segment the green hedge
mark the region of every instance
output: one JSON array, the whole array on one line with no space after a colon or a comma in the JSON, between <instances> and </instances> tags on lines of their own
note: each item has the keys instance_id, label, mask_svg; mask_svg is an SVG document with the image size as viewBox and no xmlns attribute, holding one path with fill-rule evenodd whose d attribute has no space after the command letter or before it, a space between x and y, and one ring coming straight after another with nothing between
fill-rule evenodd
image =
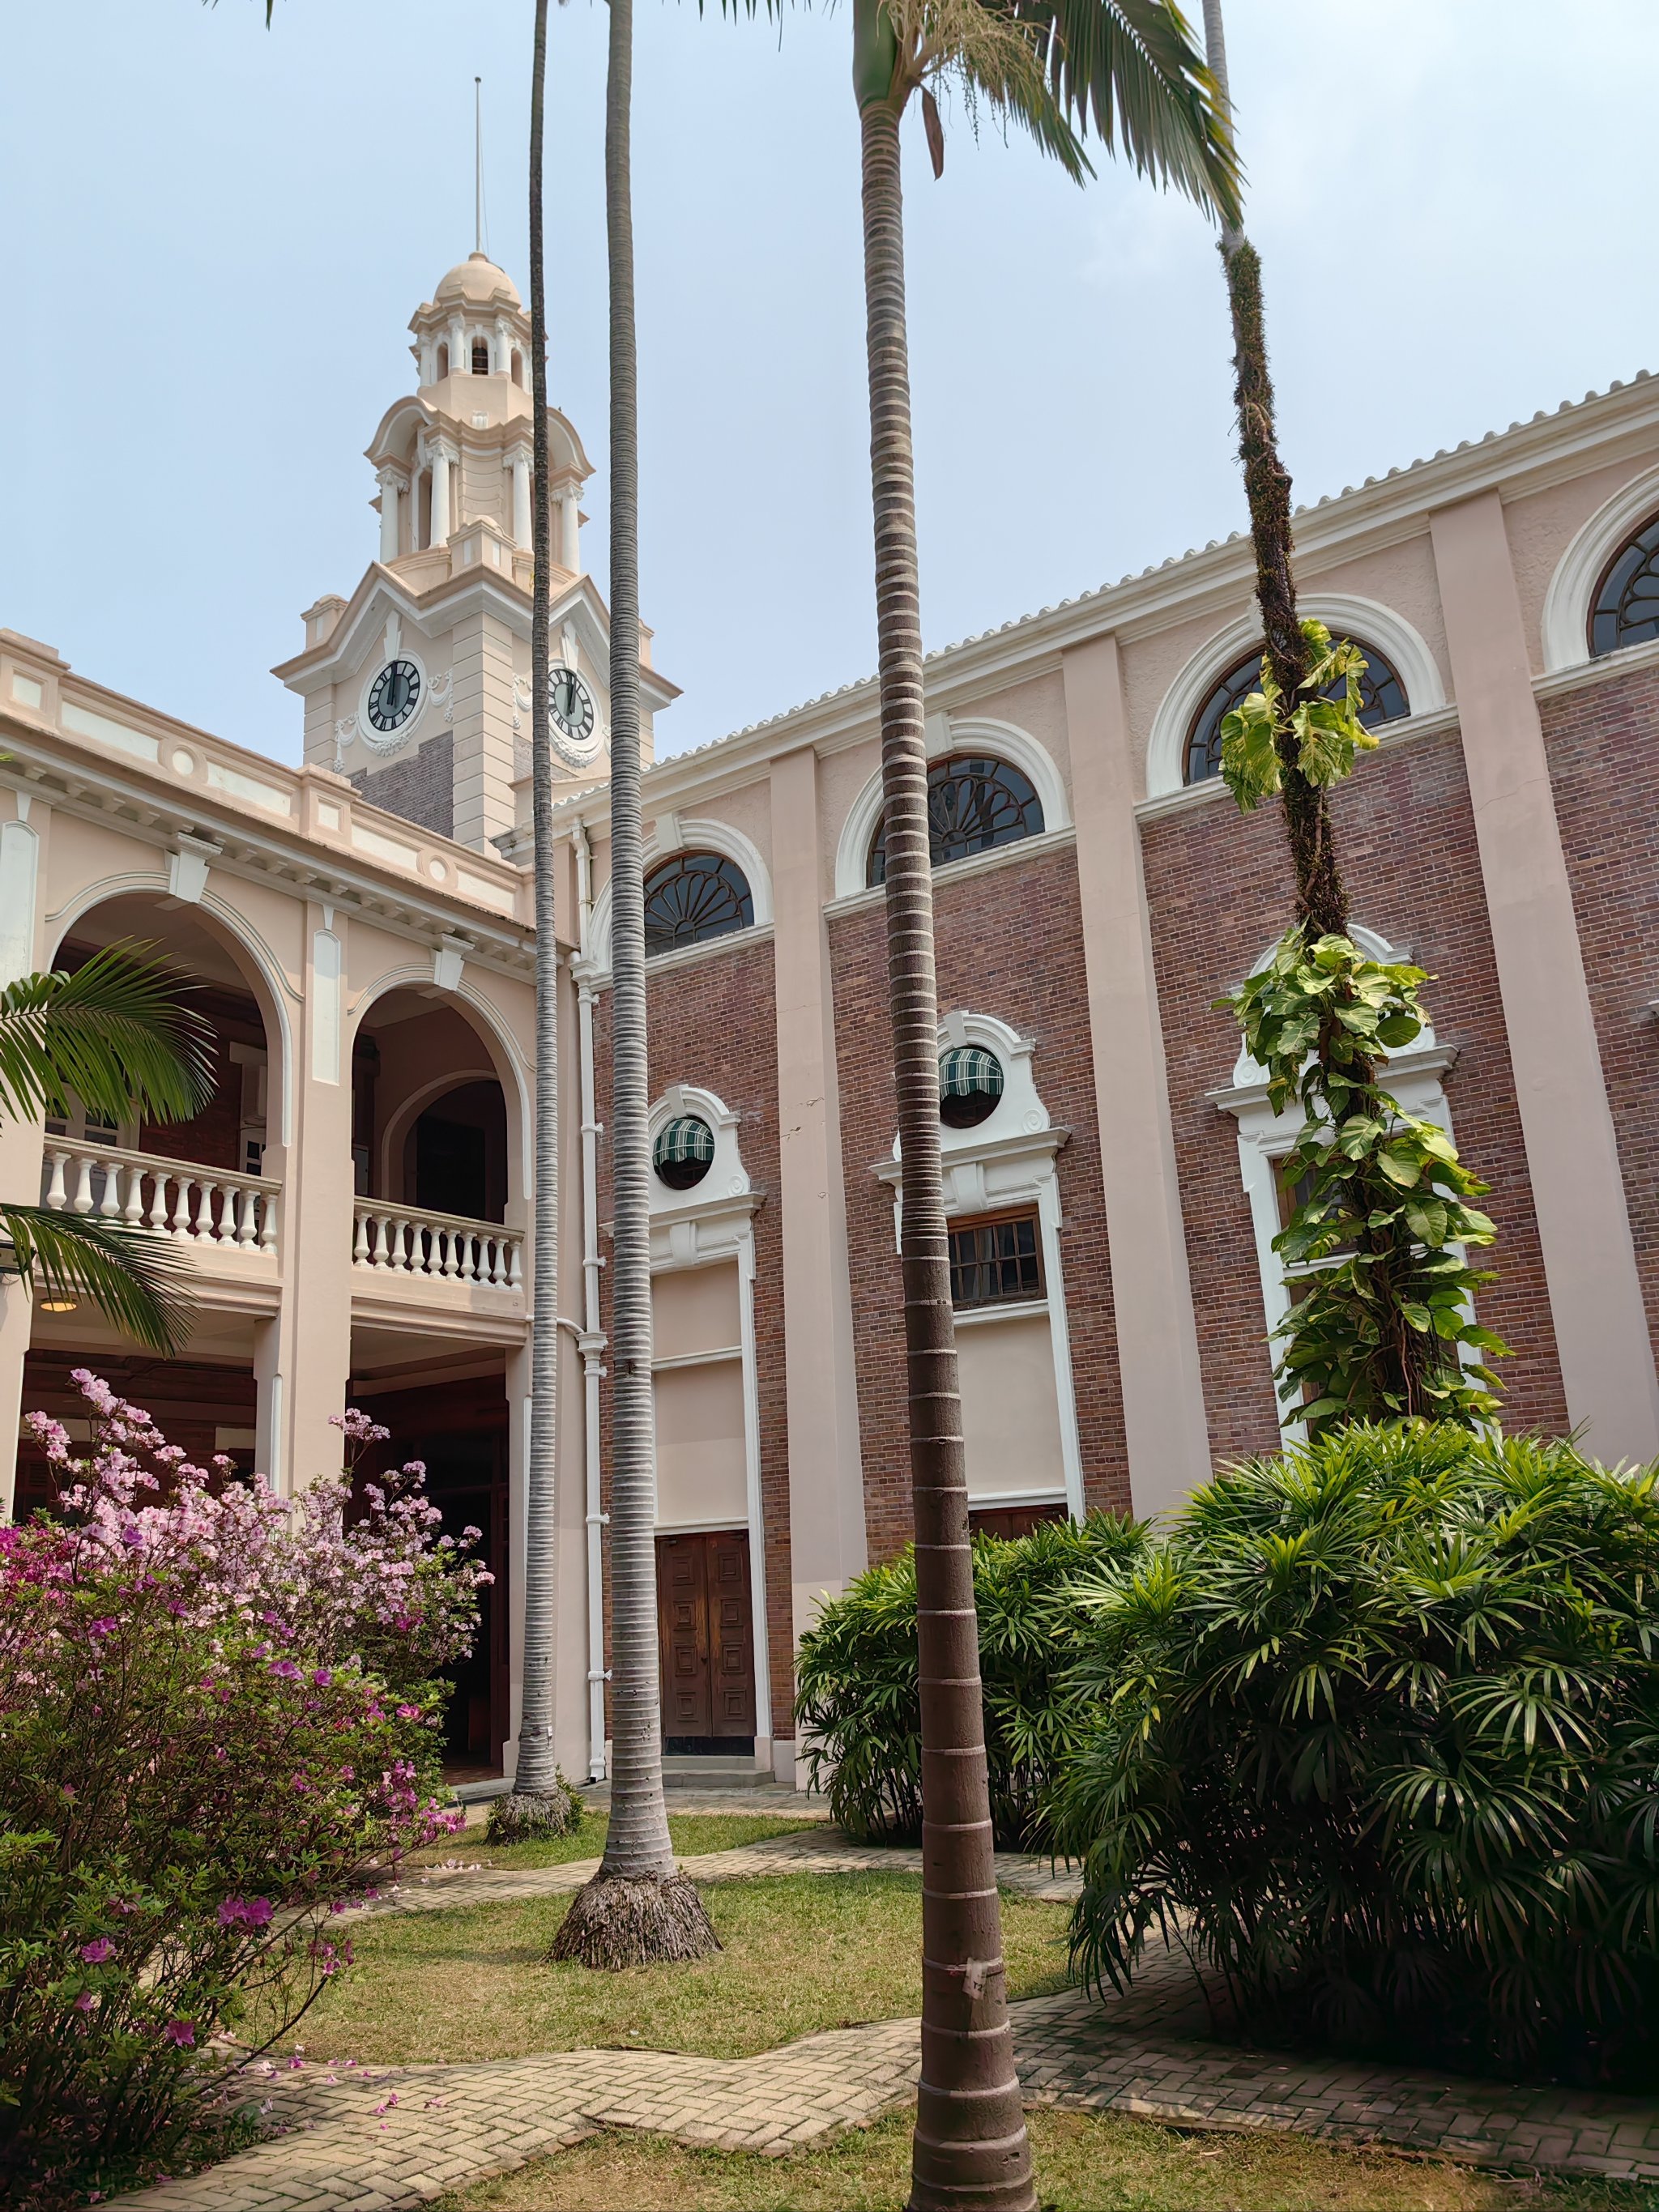
<instances>
[{"instance_id":1,"label":"green hedge","mask_svg":"<svg viewBox=\"0 0 1659 2212\"><path fill-rule=\"evenodd\" d=\"M1145 1537L1135 1524L1097 1513L1080 1524L1052 1522L1015 1540L975 1538L975 1564L993 1820L1000 1848L1048 1848L1042 1802L1065 1757L1076 1747L1087 1717L1086 1700L1060 1679L1078 1655L1079 1618L1066 1595L1079 1576L1138 1558ZM915 1555L908 1550L894 1561L870 1569L825 1608L799 1648L797 1716L815 1786L825 1789L836 1820L851 1834L867 1838L914 1840L921 1829Z\"/></svg>"},{"instance_id":2,"label":"green hedge","mask_svg":"<svg viewBox=\"0 0 1659 2212\"><path fill-rule=\"evenodd\" d=\"M1074 1925L1074 1960L1092 1981L1123 1982L1149 1932L1179 1925L1185 1946L1223 1975L1252 2034L1295 2037L1461 2064L1650 2085L1659 2054L1659 1502L1654 1473L1605 1473L1565 1443L1483 1438L1452 1424L1348 1427L1306 1449L1230 1469L1205 1487L1156 1547L1096 1571L1079 1601L1090 1631L1066 1693L1096 1716L1058 1793L1057 1839L1085 1860L1085 1888Z\"/></svg>"}]
</instances>

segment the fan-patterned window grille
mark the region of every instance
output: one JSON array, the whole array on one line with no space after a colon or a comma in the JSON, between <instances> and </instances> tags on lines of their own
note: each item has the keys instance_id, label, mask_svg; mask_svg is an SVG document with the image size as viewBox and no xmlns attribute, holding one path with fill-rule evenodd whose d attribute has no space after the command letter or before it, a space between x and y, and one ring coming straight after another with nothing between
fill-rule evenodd
<instances>
[{"instance_id":1,"label":"fan-patterned window grille","mask_svg":"<svg viewBox=\"0 0 1659 2212\"><path fill-rule=\"evenodd\" d=\"M1590 623L1590 651L1594 657L1659 637L1659 517L1623 546L1604 574L1594 603Z\"/></svg>"},{"instance_id":2,"label":"fan-patterned window grille","mask_svg":"<svg viewBox=\"0 0 1659 2212\"><path fill-rule=\"evenodd\" d=\"M649 871L644 884L645 949L647 957L672 951L753 925L753 902L748 881L736 864L723 855L706 852L678 854Z\"/></svg>"},{"instance_id":3,"label":"fan-patterned window grille","mask_svg":"<svg viewBox=\"0 0 1659 2212\"><path fill-rule=\"evenodd\" d=\"M992 1053L980 1047L955 1047L940 1058L940 1119L949 1126L963 1128L975 1126L990 1117L1004 1092L1004 1076L1001 1066Z\"/></svg>"},{"instance_id":4,"label":"fan-patterned window grille","mask_svg":"<svg viewBox=\"0 0 1659 2212\"><path fill-rule=\"evenodd\" d=\"M708 1123L695 1116L683 1115L672 1120L659 1134L653 1147L653 1164L660 1180L672 1189L689 1189L702 1182L708 1172L714 1157L714 1136Z\"/></svg>"},{"instance_id":5,"label":"fan-patterned window grille","mask_svg":"<svg viewBox=\"0 0 1659 2212\"><path fill-rule=\"evenodd\" d=\"M1045 824L1042 803L1031 781L1020 769L993 756L963 753L933 764L927 775L931 861L934 867L1042 833ZM873 886L885 882L885 823L884 818L872 841L867 867L867 883Z\"/></svg>"},{"instance_id":6,"label":"fan-patterned window grille","mask_svg":"<svg viewBox=\"0 0 1659 2212\"><path fill-rule=\"evenodd\" d=\"M1185 781L1190 786L1220 775L1223 720L1247 696L1261 689L1260 673L1263 648L1260 644L1218 679L1207 695L1192 724L1188 742ZM1406 715L1411 711L1403 684L1388 659L1374 647L1356 639L1367 664L1360 679L1361 720L1367 729ZM1340 685L1332 688L1331 696L1340 692Z\"/></svg>"}]
</instances>

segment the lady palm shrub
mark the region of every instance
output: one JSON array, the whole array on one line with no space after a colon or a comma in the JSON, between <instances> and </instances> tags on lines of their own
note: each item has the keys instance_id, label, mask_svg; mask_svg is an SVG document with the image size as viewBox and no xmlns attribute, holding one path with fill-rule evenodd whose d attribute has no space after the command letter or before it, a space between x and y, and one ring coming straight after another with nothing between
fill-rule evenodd
<instances>
[{"instance_id":1,"label":"lady palm shrub","mask_svg":"<svg viewBox=\"0 0 1659 2212\"><path fill-rule=\"evenodd\" d=\"M330 1935L333 1913L398 1856L459 1824L426 1789L436 1704L419 1686L466 1644L475 1619L477 1569L441 1545L408 1485L348 1527L337 1488L289 1505L187 1462L143 1414L89 1375L79 1378L95 1428L91 1457L76 1462L57 1424L33 1424L64 1479L59 1513L0 1530L0 2200L56 2205L155 2171L192 2130L203 2095L251 2055L236 2039L257 2016L262 2043L288 2033L325 1980L349 1963L350 1945Z\"/></svg>"},{"instance_id":2,"label":"lady palm shrub","mask_svg":"<svg viewBox=\"0 0 1659 2212\"><path fill-rule=\"evenodd\" d=\"M1136 1524L1097 1512L1081 1523L1046 1522L1019 1540L975 1539L974 1563L992 1814L997 1844L1003 1848L1047 1848L1044 1795L1082 1735L1087 1706L1063 1678L1078 1654L1078 1620L1068 1591L1079 1575L1138 1557L1144 1537ZM835 1819L850 1833L866 1838L914 1839L921 1831L921 1801L915 1564L908 1548L892 1561L871 1568L828 1605L799 1647L797 1711L813 1786L825 1788Z\"/></svg>"},{"instance_id":3,"label":"lady palm shrub","mask_svg":"<svg viewBox=\"0 0 1659 2212\"><path fill-rule=\"evenodd\" d=\"M1528 2067L1582 2080L1650 2080L1659 2045L1659 1498L1655 1472L1606 1472L1565 1443L1476 1434L1451 1421L1339 1429L1302 1449L1231 1468L1200 1492L1163 1542L1136 1558L1105 1564L1078 1596L1087 1642L1067 1688L1092 1721L1058 1796L1056 1837L1086 1864L1073 1929L1074 1962L1091 1981L1123 1984L1154 1930L1223 1979L1238 2021L1255 2034L1303 2035L1482 2069Z\"/></svg>"}]
</instances>

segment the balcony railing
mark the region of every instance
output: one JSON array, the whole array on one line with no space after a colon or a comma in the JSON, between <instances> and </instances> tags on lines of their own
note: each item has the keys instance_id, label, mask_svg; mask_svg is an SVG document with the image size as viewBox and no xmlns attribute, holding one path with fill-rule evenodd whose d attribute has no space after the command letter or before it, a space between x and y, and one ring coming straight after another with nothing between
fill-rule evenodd
<instances>
[{"instance_id":1,"label":"balcony railing","mask_svg":"<svg viewBox=\"0 0 1659 2212\"><path fill-rule=\"evenodd\" d=\"M509 1291L522 1290L522 1236L499 1224L393 1206L378 1200L356 1200L353 1265L368 1271L450 1280Z\"/></svg>"},{"instance_id":2,"label":"balcony railing","mask_svg":"<svg viewBox=\"0 0 1659 2212\"><path fill-rule=\"evenodd\" d=\"M131 1227L143 1227L198 1246L241 1255L270 1255L277 1249L276 1203L281 1187L276 1182L98 1144L48 1135L44 1155L42 1204L49 1210L68 1212Z\"/></svg>"}]
</instances>

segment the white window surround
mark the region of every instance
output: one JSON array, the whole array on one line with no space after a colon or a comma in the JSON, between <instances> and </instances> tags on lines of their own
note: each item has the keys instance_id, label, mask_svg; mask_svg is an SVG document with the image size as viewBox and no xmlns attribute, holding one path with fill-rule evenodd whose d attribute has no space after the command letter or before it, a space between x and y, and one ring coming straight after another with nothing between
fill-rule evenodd
<instances>
[{"instance_id":1,"label":"white window surround","mask_svg":"<svg viewBox=\"0 0 1659 2212\"><path fill-rule=\"evenodd\" d=\"M1236 1117L1242 1182L1249 1203L1270 1356L1273 1334L1290 1310L1291 1301L1285 1264L1273 1245L1281 1229L1278 1164L1294 1146L1305 1119L1298 1104L1276 1114L1268 1102L1267 1072L1242 1048L1230 1085L1207 1093L1218 1110ZM1406 1112L1454 1136L1443 1079L1456 1061L1457 1048L1437 1044L1431 1026L1426 1026L1412 1044L1386 1056L1386 1087ZM1356 924L1350 933L1366 956L1380 962L1407 959L1408 951ZM1286 1438L1299 1439L1306 1434L1303 1423L1288 1421L1283 1429ZM1250 972L1256 973L1272 955L1269 947Z\"/></svg>"},{"instance_id":2,"label":"white window surround","mask_svg":"<svg viewBox=\"0 0 1659 2212\"><path fill-rule=\"evenodd\" d=\"M1042 806L1045 833L1067 829L1073 824L1064 783L1054 757L1040 742L1015 725L981 716L940 714L930 714L926 724L927 752L930 763L963 751L981 751L1005 760L1028 775ZM835 871L835 896L839 898L866 891L870 848L880 821L883 804L882 778L878 769L860 792L845 819L837 846Z\"/></svg>"},{"instance_id":3,"label":"white window surround","mask_svg":"<svg viewBox=\"0 0 1659 2212\"><path fill-rule=\"evenodd\" d=\"M1590 516L1576 534L1555 568L1547 592L1541 618L1541 639L1546 672L1583 666L1592 659L1589 636L1592 598L1609 562L1642 526L1659 514L1659 468L1651 468L1637 476Z\"/></svg>"},{"instance_id":4,"label":"white window surround","mask_svg":"<svg viewBox=\"0 0 1659 2212\"><path fill-rule=\"evenodd\" d=\"M1186 752L1193 720L1216 684L1261 636L1260 613L1255 608L1207 639L1174 678L1154 716L1146 753L1146 798L1168 796L1185 787ZM1432 653L1417 629L1387 605L1366 598L1313 592L1299 595L1300 615L1325 623L1334 636L1350 636L1374 646L1389 660L1406 692L1409 713L1401 720L1437 710L1447 703L1443 683Z\"/></svg>"},{"instance_id":5,"label":"white window surround","mask_svg":"<svg viewBox=\"0 0 1659 2212\"><path fill-rule=\"evenodd\" d=\"M984 1121L966 1129L939 1124L946 1218L969 1218L1034 1205L1037 1210L1045 1289L1044 1299L975 1310L958 1316L958 1325L970 1328L1012 1316L1047 1316L1058 1410L1065 1500L1070 1517L1080 1521L1085 1512L1081 1453L1069 1344L1069 1325L1059 1236L1062 1218L1055 1160L1071 1132L1054 1126L1036 1087L1032 1067L1034 1042L995 1017L955 1010L939 1024L939 1051L970 1045L992 1052L1003 1069L1005 1089L995 1108ZM875 1168L876 1177L893 1191L896 1245L902 1224L902 1171L899 1142L896 1137L892 1159ZM1041 1491L1016 1498L974 1498L974 1505L1042 1502L1055 1493Z\"/></svg>"},{"instance_id":6,"label":"white window surround","mask_svg":"<svg viewBox=\"0 0 1659 2212\"><path fill-rule=\"evenodd\" d=\"M706 1176L688 1190L674 1191L653 1172L650 1180L650 1248L652 1276L736 1261L738 1274L741 1374L755 1684L757 1762L770 1771L772 1727L766 1598L765 1528L761 1485L757 1360L754 1306L756 1263L752 1216L760 1202L742 1160L738 1137L739 1116L714 1093L690 1085L678 1084L669 1087L649 1109L647 1139L651 1150L668 1122L688 1115L703 1121L714 1133L714 1158ZM678 1534L692 1524L675 1524Z\"/></svg>"},{"instance_id":7,"label":"white window surround","mask_svg":"<svg viewBox=\"0 0 1659 2212\"><path fill-rule=\"evenodd\" d=\"M643 872L647 877L653 866L681 852L711 851L730 860L743 871L750 888L755 927L771 925L774 915L769 870L755 842L733 826L716 818L659 816L652 836L643 842ZM608 980L611 966L611 888L608 879L593 900L585 942L575 971L579 978L600 985ZM734 930L705 942L708 948L747 941L748 930Z\"/></svg>"}]
</instances>

